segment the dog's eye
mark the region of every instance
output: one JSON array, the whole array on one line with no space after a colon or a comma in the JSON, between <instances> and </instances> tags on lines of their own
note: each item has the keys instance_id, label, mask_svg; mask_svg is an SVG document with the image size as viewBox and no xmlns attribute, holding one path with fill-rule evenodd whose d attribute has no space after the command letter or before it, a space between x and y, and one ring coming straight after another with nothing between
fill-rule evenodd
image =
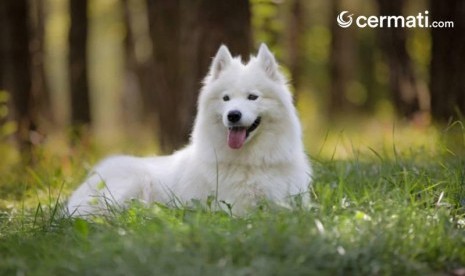
<instances>
[{"instance_id":1,"label":"dog's eye","mask_svg":"<svg viewBox=\"0 0 465 276\"><path fill-rule=\"evenodd\" d=\"M227 95L226 95L224 96L223 97L223 101L229 101L230 99L231 98Z\"/></svg>"},{"instance_id":2,"label":"dog's eye","mask_svg":"<svg viewBox=\"0 0 465 276\"><path fill-rule=\"evenodd\" d=\"M259 97L258 96L253 94L249 94L247 99L250 100L255 100Z\"/></svg>"}]
</instances>

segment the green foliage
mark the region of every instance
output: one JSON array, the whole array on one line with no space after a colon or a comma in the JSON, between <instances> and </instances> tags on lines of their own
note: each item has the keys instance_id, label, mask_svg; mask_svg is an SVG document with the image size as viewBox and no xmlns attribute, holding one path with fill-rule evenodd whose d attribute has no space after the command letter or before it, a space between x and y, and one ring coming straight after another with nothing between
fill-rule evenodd
<instances>
[{"instance_id":1,"label":"green foliage","mask_svg":"<svg viewBox=\"0 0 465 276\"><path fill-rule=\"evenodd\" d=\"M255 42L260 43L267 43L272 49L275 55L280 59L282 58L284 53L284 49L278 45L278 40L281 33L283 33L285 27L285 23L280 16L282 17L280 13L280 8L283 9L283 4L276 1L266 0L251 0L251 11L253 15L251 19L253 34Z\"/></svg>"},{"instance_id":2,"label":"green foliage","mask_svg":"<svg viewBox=\"0 0 465 276\"><path fill-rule=\"evenodd\" d=\"M7 121L8 115L9 115L9 111L8 104L10 97L7 91L0 90L0 122L5 121L5 123L1 124L0 125L0 139L8 136L12 134L16 131L16 125L15 123L11 121Z\"/></svg>"},{"instance_id":3,"label":"green foliage","mask_svg":"<svg viewBox=\"0 0 465 276\"><path fill-rule=\"evenodd\" d=\"M10 145L3 143L7 139L16 132L17 126L16 122L9 120L10 112L8 104L10 100L10 94L4 90L0 90L0 155L4 160L11 160L15 158L15 151L11 149ZM0 173L2 170L2 162L0 162Z\"/></svg>"}]
</instances>

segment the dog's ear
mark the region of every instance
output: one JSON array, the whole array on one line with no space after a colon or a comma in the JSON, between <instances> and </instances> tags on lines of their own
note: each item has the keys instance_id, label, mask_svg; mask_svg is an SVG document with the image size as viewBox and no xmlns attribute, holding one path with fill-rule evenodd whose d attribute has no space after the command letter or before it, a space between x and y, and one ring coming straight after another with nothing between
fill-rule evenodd
<instances>
[{"instance_id":1,"label":"dog's ear","mask_svg":"<svg viewBox=\"0 0 465 276\"><path fill-rule=\"evenodd\" d=\"M273 54L270 51L266 45L266 44L262 43L260 46L257 56L257 60L264 71L272 80L279 81L282 79L278 69L278 65Z\"/></svg>"},{"instance_id":2,"label":"dog's ear","mask_svg":"<svg viewBox=\"0 0 465 276\"><path fill-rule=\"evenodd\" d=\"M213 79L214 80L218 78L220 73L231 63L232 59L232 57L228 49L225 45L221 45L218 51L213 60L212 64L210 68L210 74Z\"/></svg>"}]
</instances>

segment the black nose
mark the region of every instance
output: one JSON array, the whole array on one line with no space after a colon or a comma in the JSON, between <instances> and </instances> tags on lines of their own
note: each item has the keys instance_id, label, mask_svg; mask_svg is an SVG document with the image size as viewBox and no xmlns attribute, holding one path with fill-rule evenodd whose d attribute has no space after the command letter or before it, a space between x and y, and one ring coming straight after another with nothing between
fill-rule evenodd
<instances>
[{"instance_id":1,"label":"black nose","mask_svg":"<svg viewBox=\"0 0 465 276\"><path fill-rule=\"evenodd\" d=\"M234 111L230 111L227 116L228 120L232 123L234 123L238 122L241 118L242 115L240 111L236 110L232 110Z\"/></svg>"}]
</instances>

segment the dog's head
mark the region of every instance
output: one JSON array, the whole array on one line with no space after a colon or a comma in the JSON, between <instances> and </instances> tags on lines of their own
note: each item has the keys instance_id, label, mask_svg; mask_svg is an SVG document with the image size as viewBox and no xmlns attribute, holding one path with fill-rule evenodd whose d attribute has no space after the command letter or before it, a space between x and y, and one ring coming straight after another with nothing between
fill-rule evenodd
<instances>
[{"instance_id":1,"label":"dog's head","mask_svg":"<svg viewBox=\"0 0 465 276\"><path fill-rule=\"evenodd\" d=\"M240 58L233 58L225 45L221 46L213 60L209 73L204 81L204 86L199 99L199 114L196 121L203 120L210 121L211 124L221 125L222 135L216 135L232 149L240 149L257 135L265 129L270 129L271 124L275 125L287 120L295 114L291 95L287 87L285 79L278 69L278 65L273 55L265 44L262 44L256 57L252 57L247 64L243 64Z\"/></svg>"}]
</instances>

